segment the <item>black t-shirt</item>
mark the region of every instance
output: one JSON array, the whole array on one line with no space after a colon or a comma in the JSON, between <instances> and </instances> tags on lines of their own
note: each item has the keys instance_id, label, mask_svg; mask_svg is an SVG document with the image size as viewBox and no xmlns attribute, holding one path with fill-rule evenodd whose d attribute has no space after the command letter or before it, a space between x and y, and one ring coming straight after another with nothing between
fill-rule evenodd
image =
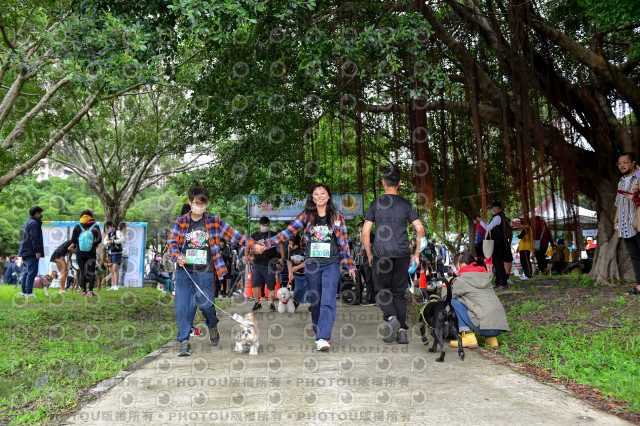
<instances>
[{"instance_id":1,"label":"black t-shirt","mask_svg":"<svg viewBox=\"0 0 640 426\"><path fill-rule=\"evenodd\" d=\"M340 259L336 236L333 229L333 224L329 224L326 216L322 217L318 216L314 225L309 228L309 240L306 249L305 258L306 264L313 263L325 264L328 263L339 263Z\"/></svg>"},{"instance_id":2,"label":"black t-shirt","mask_svg":"<svg viewBox=\"0 0 640 426\"><path fill-rule=\"evenodd\" d=\"M305 261L305 253L299 246L289 251L289 259L294 267L299 265ZM304 267L294 272L294 275L304 275L305 271Z\"/></svg>"},{"instance_id":3,"label":"black t-shirt","mask_svg":"<svg viewBox=\"0 0 640 426\"><path fill-rule=\"evenodd\" d=\"M276 247L272 247L261 254L254 254L254 264L265 266L269 266L271 260L279 257ZM274 236L274 234L270 231L263 233L259 231L255 231L250 237L257 243L262 243L266 240Z\"/></svg>"},{"instance_id":4,"label":"black t-shirt","mask_svg":"<svg viewBox=\"0 0 640 426\"><path fill-rule=\"evenodd\" d=\"M407 199L395 194L383 194L371 203L364 219L375 223L376 227L376 238L372 250L374 257L381 258L385 257L392 258L411 257L410 244L407 231L407 223L411 223L419 219L414 207Z\"/></svg>"},{"instance_id":5,"label":"black t-shirt","mask_svg":"<svg viewBox=\"0 0 640 426\"><path fill-rule=\"evenodd\" d=\"M185 236L185 244L183 252L187 258L188 262L184 267L189 273L204 273L213 272L214 268L205 221L205 216L196 221L191 218L188 230Z\"/></svg>"},{"instance_id":6,"label":"black t-shirt","mask_svg":"<svg viewBox=\"0 0 640 426\"><path fill-rule=\"evenodd\" d=\"M62 244L58 247L56 249L52 254L51 259L50 257L50 262L55 262L56 259L63 258L69 253L69 248L72 243L73 245L73 240L68 240Z\"/></svg>"}]
</instances>

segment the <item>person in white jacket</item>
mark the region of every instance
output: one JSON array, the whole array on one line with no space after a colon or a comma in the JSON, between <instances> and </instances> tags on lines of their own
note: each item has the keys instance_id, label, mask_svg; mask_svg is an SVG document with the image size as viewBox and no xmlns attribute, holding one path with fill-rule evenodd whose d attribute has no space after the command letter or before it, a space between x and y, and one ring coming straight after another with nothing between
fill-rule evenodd
<instances>
[{"instance_id":1,"label":"person in white jacket","mask_svg":"<svg viewBox=\"0 0 640 426\"><path fill-rule=\"evenodd\" d=\"M107 221L105 224L106 236L106 240L105 242L111 263L109 270L111 277L112 285L108 290L118 290L119 278L119 268L122 261L123 246L126 241L126 223L123 222L118 225L117 230L115 224L111 221Z\"/></svg>"}]
</instances>

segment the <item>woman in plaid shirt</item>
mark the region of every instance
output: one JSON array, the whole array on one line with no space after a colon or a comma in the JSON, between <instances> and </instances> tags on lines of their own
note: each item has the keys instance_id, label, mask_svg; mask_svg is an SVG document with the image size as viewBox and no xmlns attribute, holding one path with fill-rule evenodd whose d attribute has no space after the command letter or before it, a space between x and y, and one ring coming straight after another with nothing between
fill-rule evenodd
<instances>
[{"instance_id":1,"label":"woman in plaid shirt","mask_svg":"<svg viewBox=\"0 0 640 426\"><path fill-rule=\"evenodd\" d=\"M344 218L340 212L336 210L331 200L331 193L327 185L318 182L312 187L307 196L305 208L287 228L264 243L267 249L289 240L299 232L303 231L301 247L305 250L305 270L311 304L312 323L316 336L317 351L325 351L330 349L331 332L336 316L336 297L340 276L341 265L349 270L350 275L354 280L356 275L354 263L348 247L348 234Z\"/></svg>"},{"instance_id":2,"label":"woman in plaid shirt","mask_svg":"<svg viewBox=\"0 0 640 426\"><path fill-rule=\"evenodd\" d=\"M264 247L256 245L254 241L237 231L218 217L205 211L210 196L205 189L197 186L189 190L189 204L192 210L176 220L168 237L168 244L172 262L177 262L175 274L175 312L178 331L177 339L180 344L179 356L190 356L189 337L197 306L201 309L208 325L211 344L215 347L219 342L220 337L217 328L218 321L214 304L215 300L213 290L215 272L221 281L228 272L219 248L220 240L224 240L254 249L257 253L263 251ZM197 283L205 294L196 289L193 282Z\"/></svg>"}]
</instances>

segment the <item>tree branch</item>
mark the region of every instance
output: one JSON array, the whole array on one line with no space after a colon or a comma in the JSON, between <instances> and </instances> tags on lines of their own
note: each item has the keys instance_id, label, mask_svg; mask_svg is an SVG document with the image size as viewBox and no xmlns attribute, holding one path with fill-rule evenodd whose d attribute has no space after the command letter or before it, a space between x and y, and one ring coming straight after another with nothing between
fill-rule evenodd
<instances>
[{"instance_id":1,"label":"tree branch","mask_svg":"<svg viewBox=\"0 0 640 426\"><path fill-rule=\"evenodd\" d=\"M11 172L0 177L0 190L18 176L30 169L39 161L44 158L57 142L74 127L98 101L98 97L94 97L61 129L29 160L15 168Z\"/></svg>"},{"instance_id":2,"label":"tree branch","mask_svg":"<svg viewBox=\"0 0 640 426\"><path fill-rule=\"evenodd\" d=\"M14 128L2 143L3 148L8 149L12 147L16 140L18 138L24 133L27 124L34 119L37 114L45 107L47 103L56 92L70 81L70 78L65 77L53 86L29 112L23 116L23 118L16 124ZM0 122L0 129L2 126L2 122Z\"/></svg>"}]
</instances>

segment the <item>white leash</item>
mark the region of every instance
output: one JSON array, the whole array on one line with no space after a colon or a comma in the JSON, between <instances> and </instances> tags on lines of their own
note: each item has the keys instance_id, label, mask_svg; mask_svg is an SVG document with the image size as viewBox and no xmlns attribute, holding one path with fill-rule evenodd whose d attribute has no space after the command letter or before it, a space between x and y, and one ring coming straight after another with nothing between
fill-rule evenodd
<instances>
[{"instance_id":1,"label":"white leash","mask_svg":"<svg viewBox=\"0 0 640 426\"><path fill-rule=\"evenodd\" d=\"M220 307L215 304L212 300L208 298L207 294L202 290L189 273L183 265L182 268L197 289L214 307L214 309L218 310L222 312L235 321L243 325L247 321L242 316L236 313L232 315L225 311Z\"/></svg>"}]
</instances>

